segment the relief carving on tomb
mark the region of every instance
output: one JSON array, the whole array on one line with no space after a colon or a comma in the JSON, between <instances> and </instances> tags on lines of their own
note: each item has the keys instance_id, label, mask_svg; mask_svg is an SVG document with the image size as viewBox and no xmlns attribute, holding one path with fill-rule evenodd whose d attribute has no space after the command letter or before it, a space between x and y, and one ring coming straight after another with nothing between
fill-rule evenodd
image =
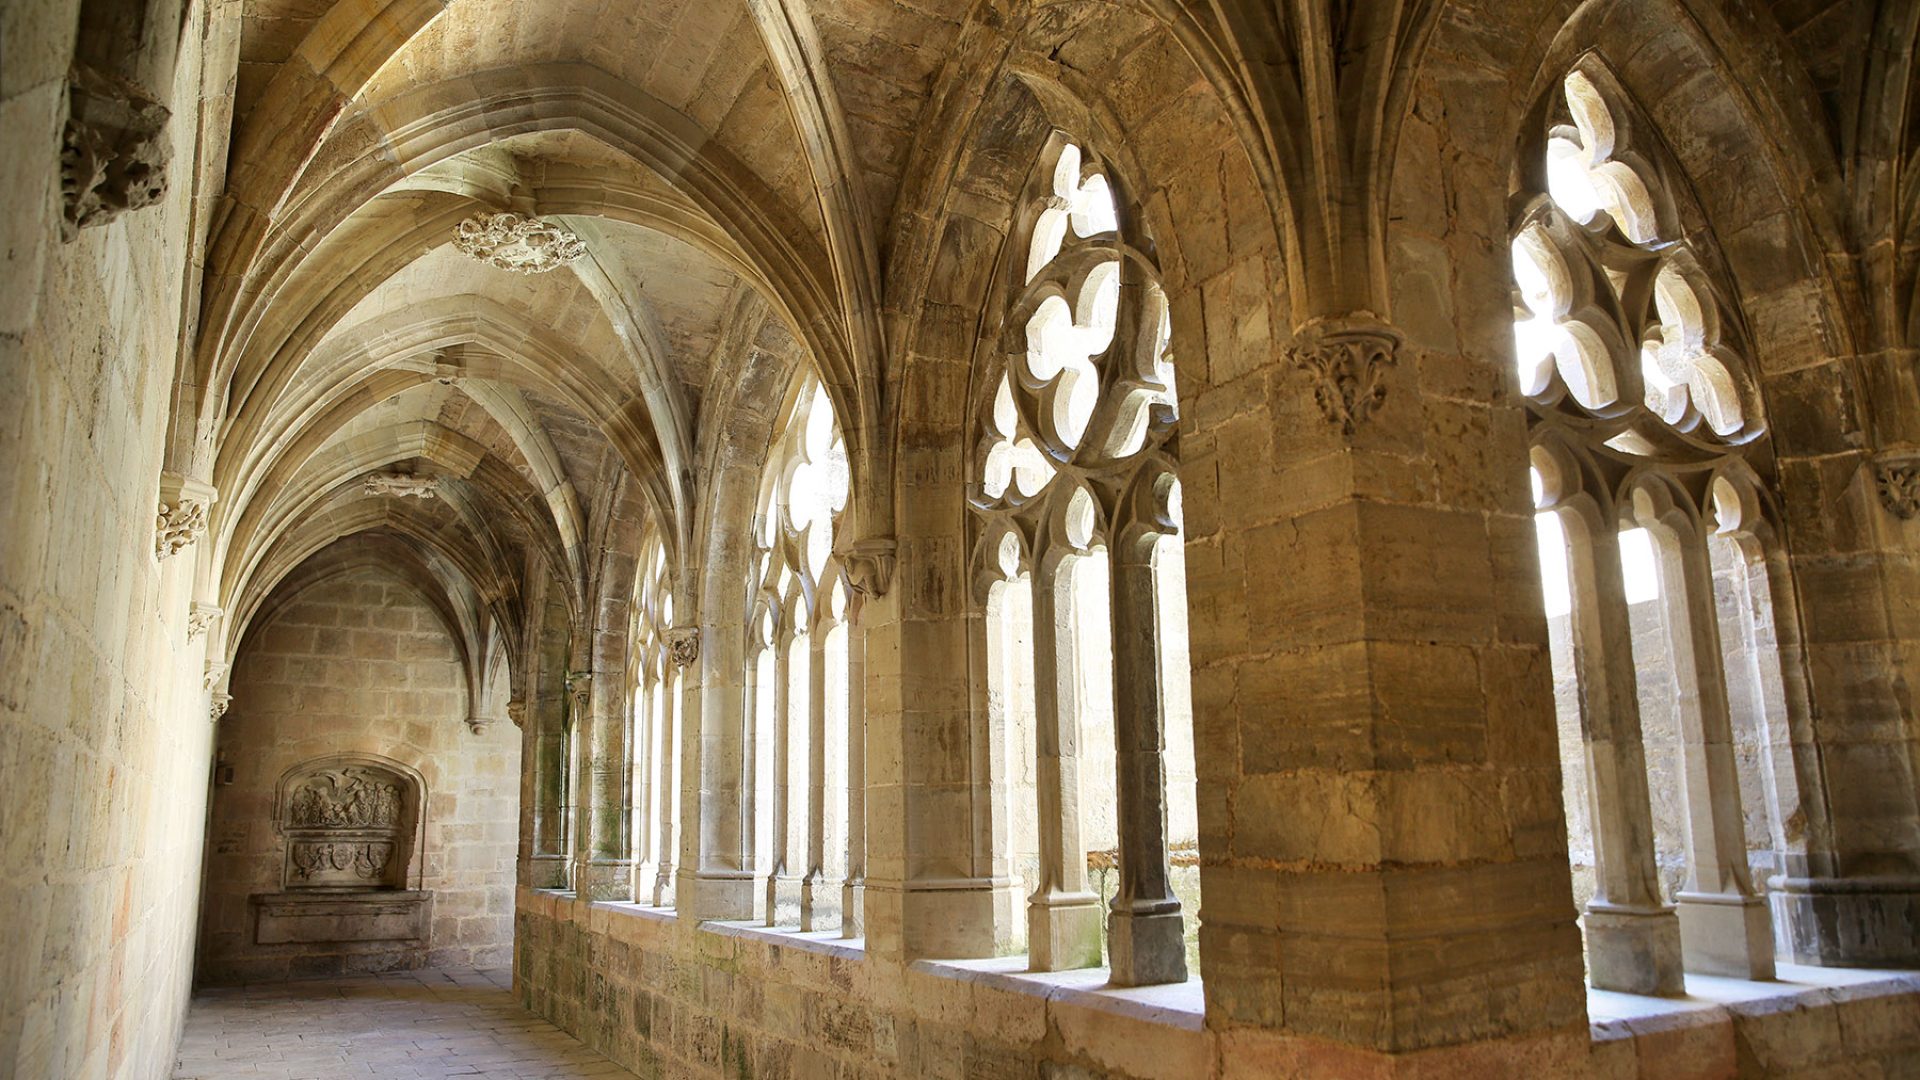
<instances>
[{"instance_id":1,"label":"relief carving on tomb","mask_svg":"<svg viewBox=\"0 0 1920 1080\"><path fill-rule=\"evenodd\" d=\"M324 763L304 770L284 789L282 830L286 838L285 885L287 889L339 889L402 888L406 872L409 842L417 814L417 784L396 770L360 763Z\"/></svg>"},{"instance_id":2,"label":"relief carving on tomb","mask_svg":"<svg viewBox=\"0 0 1920 1080\"><path fill-rule=\"evenodd\" d=\"M501 269L524 274L545 273L577 259L586 252L585 244L573 231L561 223L508 212L472 216L457 224L455 247L466 254Z\"/></svg>"},{"instance_id":3,"label":"relief carving on tomb","mask_svg":"<svg viewBox=\"0 0 1920 1080\"><path fill-rule=\"evenodd\" d=\"M1358 425L1383 403L1386 397L1385 370L1395 364L1401 339L1397 331L1382 323L1350 319L1332 319L1311 324L1300 332L1289 353L1293 364L1311 378L1316 404L1328 421L1339 426L1345 436L1353 436Z\"/></svg>"},{"instance_id":4,"label":"relief carving on tomb","mask_svg":"<svg viewBox=\"0 0 1920 1080\"><path fill-rule=\"evenodd\" d=\"M374 496L389 496L427 500L435 498L439 494L440 481L438 477L422 477L399 473L371 473L366 476L364 482L364 493Z\"/></svg>"},{"instance_id":5,"label":"relief carving on tomb","mask_svg":"<svg viewBox=\"0 0 1920 1080\"><path fill-rule=\"evenodd\" d=\"M1920 456L1880 461L1874 468L1876 484L1882 502L1889 512L1903 520L1911 520L1920 515Z\"/></svg>"},{"instance_id":6,"label":"relief carving on tomb","mask_svg":"<svg viewBox=\"0 0 1920 1080\"><path fill-rule=\"evenodd\" d=\"M69 73L69 113L63 134L60 163L63 204L62 236L71 242L81 229L110 223L124 213L157 203L165 195L168 152L165 136L170 112L138 86L123 78L76 63Z\"/></svg>"}]
</instances>

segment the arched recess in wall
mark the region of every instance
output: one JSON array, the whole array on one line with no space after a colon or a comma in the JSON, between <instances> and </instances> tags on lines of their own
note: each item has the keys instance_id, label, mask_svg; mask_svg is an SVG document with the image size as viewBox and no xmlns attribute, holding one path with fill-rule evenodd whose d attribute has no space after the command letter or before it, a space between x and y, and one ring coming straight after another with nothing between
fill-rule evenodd
<instances>
[{"instance_id":1,"label":"arched recess in wall","mask_svg":"<svg viewBox=\"0 0 1920 1080\"><path fill-rule=\"evenodd\" d=\"M1774 874L1804 872L1806 814L1795 730L1805 731L1805 706L1784 676L1792 593L1767 482L1774 465L1753 335L1708 218L1649 115L1596 53L1579 56L1531 113L1521 143L1511 245L1516 373L1532 432L1532 471L1576 897L1582 903L1589 976L1597 987L1643 993L1682 993L1682 970L1754 978L1772 976L1775 937L1765 893Z\"/></svg>"},{"instance_id":2,"label":"arched recess in wall","mask_svg":"<svg viewBox=\"0 0 1920 1080\"><path fill-rule=\"evenodd\" d=\"M972 815L949 831L909 818L909 853L922 853L914 864L992 890L991 913L979 917L994 932L959 934L938 921L908 922L909 950L921 955L973 955L1026 948L1030 881L1007 885L1021 866L1038 867L1038 837L1021 838L1025 792L1003 725L991 719L1022 696L1002 661L1025 644L1013 633L1005 650L988 642L989 606L1000 616L996 584L1037 558L1035 529L992 522L976 510L1001 375L1015 351L1004 344L1025 332L1028 309L1014 322L1010 296L1025 287L1031 229L1045 207L1032 201L1029 183L1059 163L1048 152L1070 142L1083 152L1082 160L1125 186L1127 274L1151 274L1165 298L1166 322L1136 320L1145 276L1127 278L1127 347L1136 350L1108 366L1103 358L1094 424L1114 424L1131 393L1110 394L1124 366L1127 391L1166 392L1185 412L1194 401L1272 360L1270 314L1287 311L1285 271L1265 189L1239 136L1240 127L1198 67L1148 12L1120 8L1081 8L1068 45L1065 32L1035 11L1014 12L1004 24L969 27L943 80L937 122L925 125L915 156L936 163L908 178L895 221L898 223L888 305L903 313L895 353L903 358L898 405L891 419L899 455L899 519L964 531L968 541L951 567L939 533L900 537L923 545L935 562L926 580L907 579L900 603L911 604L917 620L953 620L955 639L968 641L970 708L939 739L972 755L978 780L967 795ZM1223 541L1216 453L1217 443L1201 438L1193 455L1169 455L1162 477L1181 479L1189 566L1196 548L1216 552ZM1021 389L1048 398L995 458L996 469L1039 448L1032 432L1087 418L1065 410L1055 419L1050 405L1072 396L1066 380L1051 368L1051 390ZM1173 484L1145 483L1127 489L1128 513L1171 520ZM1195 810L1198 862L1224 858L1229 824L1217 818L1208 832L1208 806ZM1197 739L1195 773L1221 768L1219 792L1229 785L1232 746ZM1248 302L1214 327L1203 316L1202 291ZM1087 520L1068 493L1056 519L1061 536ZM1177 388L1155 371L1154 349L1170 346ZM1063 281L1059 298L1070 317L1090 264L1077 280ZM1094 517L1105 543L1118 493ZM939 783L910 773L902 778L911 801L917 785ZM1212 596L1217 579L1198 586L1198 595ZM964 446L959 461L938 446ZM1194 871L1190 847L1178 860Z\"/></svg>"},{"instance_id":3,"label":"arched recess in wall","mask_svg":"<svg viewBox=\"0 0 1920 1080\"><path fill-rule=\"evenodd\" d=\"M426 875L429 793L421 772L405 763L378 755L339 753L301 761L287 768L275 784L272 823L284 846L282 886L287 890L421 889Z\"/></svg>"}]
</instances>

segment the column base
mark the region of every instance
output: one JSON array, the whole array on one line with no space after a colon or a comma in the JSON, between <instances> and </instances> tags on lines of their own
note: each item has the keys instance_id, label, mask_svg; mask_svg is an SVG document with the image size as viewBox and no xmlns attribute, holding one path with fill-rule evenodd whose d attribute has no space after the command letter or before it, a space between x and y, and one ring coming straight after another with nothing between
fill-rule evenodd
<instances>
[{"instance_id":1,"label":"column base","mask_svg":"<svg viewBox=\"0 0 1920 1080\"><path fill-rule=\"evenodd\" d=\"M1652 996L1681 996L1685 994L1681 925L1673 908L1664 905L1643 908L1589 902L1583 918L1590 984L1597 989Z\"/></svg>"},{"instance_id":2,"label":"column base","mask_svg":"<svg viewBox=\"0 0 1920 1080\"><path fill-rule=\"evenodd\" d=\"M766 926L800 926L803 879L797 876L785 875L774 875L768 879L767 891Z\"/></svg>"},{"instance_id":3,"label":"column base","mask_svg":"<svg viewBox=\"0 0 1920 1080\"><path fill-rule=\"evenodd\" d=\"M1676 910L1680 923L1684 965L1688 972L1764 981L1775 978L1772 926L1767 903L1759 897L1682 892L1677 897Z\"/></svg>"},{"instance_id":4,"label":"column base","mask_svg":"<svg viewBox=\"0 0 1920 1080\"><path fill-rule=\"evenodd\" d=\"M1030 971L1060 971L1100 966L1101 959L1101 903L1099 897L1090 893L1052 894L1029 902L1028 913L1028 938Z\"/></svg>"},{"instance_id":5,"label":"column base","mask_svg":"<svg viewBox=\"0 0 1920 1080\"><path fill-rule=\"evenodd\" d=\"M702 920L744 920L753 918L755 907L754 889L755 875L749 870L702 870L688 876L689 894L686 905L696 918Z\"/></svg>"},{"instance_id":6,"label":"column base","mask_svg":"<svg viewBox=\"0 0 1920 1080\"><path fill-rule=\"evenodd\" d=\"M1184 982L1187 978L1183 916L1177 905L1172 912L1148 913L1110 911L1107 920L1109 962L1112 983L1122 986L1139 986Z\"/></svg>"},{"instance_id":7,"label":"column base","mask_svg":"<svg viewBox=\"0 0 1920 1080\"><path fill-rule=\"evenodd\" d=\"M649 892L650 902L655 907L673 907L676 900L676 894L674 878L675 872L671 863L663 863L653 879Z\"/></svg>"},{"instance_id":8,"label":"column base","mask_svg":"<svg viewBox=\"0 0 1920 1080\"><path fill-rule=\"evenodd\" d=\"M1003 954L1004 928L996 923L996 901L1004 897L1010 885L1005 879L983 878L923 879L905 882L869 877L862 879L860 905L861 926L868 954L893 960L982 958Z\"/></svg>"},{"instance_id":9,"label":"column base","mask_svg":"<svg viewBox=\"0 0 1920 1080\"><path fill-rule=\"evenodd\" d=\"M855 880L849 880L842 884L841 895L841 936L844 940L864 937L864 884Z\"/></svg>"},{"instance_id":10,"label":"column base","mask_svg":"<svg viewBox=\"0 0 1920 1080\"><path fill-rule=\"evenodd\" d=\"M596 860L583 863L575 880L575 891L583 899L590 901L626 901L632 898L631 890L633 865L629 860Z\"/></svg>"},{"instance_id":11,"label":"column base","mask_svg":"<svg viewBox=\"0 0 1920 1080\"><path fill-rule=\"evenodd\" d=\"M804 932L814 932L838 928L840 917L838 903L840 890L831 879L816 875L810 875L801 882L800 897L800 929Z\"/></svg>"},{"instance_id":12,"label":"column base","mask_svg":"<svg viewBox=\"0 0 1920 1080\"><path fill-rule=\"evenodd\" d=\"M1777 928L1777 939L1791 962L1831 966L1920 968L1920 878L1904 877L1851 878L1805 878L1783 877L1772 880L1769 897Z\"/></svg>"},{"instance_id":13,"label":"column base","mask_svg":"<svg viewBox=\"0 0 1920 1080\"><path fill-rule=\"evenodd\" d=\"M543 889L562 889L568 885L569 864L566 856L550 855L537 855L529 858L527 885L532 888Z\"/></svg>"}]
</instances>

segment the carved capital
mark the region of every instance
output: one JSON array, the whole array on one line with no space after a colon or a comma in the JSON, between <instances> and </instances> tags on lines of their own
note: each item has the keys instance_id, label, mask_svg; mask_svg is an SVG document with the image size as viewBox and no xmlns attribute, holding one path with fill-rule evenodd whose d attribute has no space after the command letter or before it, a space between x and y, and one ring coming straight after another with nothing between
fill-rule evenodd
<instances>
[{"instance_id":1,"label":"carved capital","mask_svg":"<svg viewBox=\"0 0 1920 1080\"><path fill-rule=\"evenodd\" d=\"M162 476L156 522L155 551L157 559L165 560L196 541L206 529L208 509L217 497L211 485L172 474Z\"/></svg>"},{"instance_id":2,"label":"carved capital","mask_svg":"<svg viewBox=\"0 0 1920 1080\"><path fill-rule=\"evenodd\" d=\"M587 714L590 702L592 674L584 672L566 675L567 691L572 702L573 714L576 719Z\"/></svg>"},{"instance_id":3,"label":"carved capital","mask_svg":"<svg viewBox=\"0 0 1920 1080\"><path fill-rule=\"evenodd\" d=\"M205 635L223 612L218 606L198 601L193 601L188 616L188 640L191 641Z\"/></svg>"},{"instance_id":4,"label":"carved capital","mask_svg":"<svg viewBox=\"0 0 1920 1080\"><path fill-rule=\"evenodd\" d=\"M498 268L524 274L544 273L577 259L585 253L585 244L570 228L558 222L507 212L477 215L461 221L456 228L455 246L460 251Z\"/></svg>"},{"instance_id":5,"label":"carved capital","mask_svg":"<svg viewBox=\"0 0 1920 1080\"><path fill-rule=\"evenodd\" d=\"M665 641L669 657L676 667L685 668L698 662L701 642L700 629L696 626L672 627L665 634Z\"/></svg>"},{"instance_id":6,"label":"carved capital","mask_svg":"<svg viewBox=\"0 0 1920 1080\"><path fill-rule=\"evenodd\" d=\"M1895 516L1903 520L1912 520L1920 515L1920 453L1904 453L1884 456L1874 463L1873 470L1877 489L1883 505Z\"/></svg>"},{"instance_id":7,"label":"carved capital","mask_svg":"<svg viewBox=\"0 0 1920 1080\"><path fill-rule=\"evenodd\" d=\"M122 214L157 203L166 192L168 148L165 133L170 112L140 87L121 77L77 63L69 71L69 108L60 155L63 207L62 236L70 242L81 229L110 223Z\"/></svg>"},{"instance_id":8,"label":"carved capital","mask_svg":"<svg viewBox=\"0 0 1920 1080\"><path fill-rule=\"evenodd\" d=\"M436 477L424 477L392 472L368 473L364 479L364 492L373 496L389 496L427 500L437 497L440 487L440 479Z\"/></svg>"},{"instance_id":9,"label":"carved capital","mask_svg":"<svg viewBox=\"0 0 1920 1080\"><path fill-rule=\"evenodd\" d=\"M854 591L867 598L877 598L884 595L890 587L897 560L897 541L891 537L874 537L853 542L840 553L850 586Z\"/></svg>"},{"instance_id":10,"label":"carved capital","mask_svg":"<svg viewBox=\"0 0 1920 1080\"><path fill-rule=\"evenodd\" d=\"M509 720L513 723L516 728L524 728L527 708L525 702L516 700L508 703L506 709Z\"/></svg>"},{"instance_id":11,"label":"carved capital","mask_svg":"<svg viewBox=\"0 0 1920 1080\"><path fill-rule=\"evenodd\" d=\"M211 691L220 686L225 680L229 670L229 665L224 662L213 660L209 660L206 665L203 676L203 688Z\"/></svg>"},{"instance_id":12,"label":"carved capital","mask_svg":"<svg viewBox=\"0 0 1920 1080\"><path fill-rule=\"evenodd\" d=\"M1328 421L1340 427L1344 435L1351 437L1359 425L1386 399L1385 370L1395 364L1402 339L1398 331L1377 319L1364 315L1317 320L1300 329L1288 353L1293 364L1308 375L1313 387L1316 403Z\"/></svg>"},{"instance_id":13,"label":"carved capital","mask_svg":"<svg viewBox=\"0 0 1920 1080\"><path fill-rule=\"evenodd\" d=\"M231 694L216 692L210 696L210 720L216 723L224 717L228 711L232 700Z\"/></svg>"}]
</instances>

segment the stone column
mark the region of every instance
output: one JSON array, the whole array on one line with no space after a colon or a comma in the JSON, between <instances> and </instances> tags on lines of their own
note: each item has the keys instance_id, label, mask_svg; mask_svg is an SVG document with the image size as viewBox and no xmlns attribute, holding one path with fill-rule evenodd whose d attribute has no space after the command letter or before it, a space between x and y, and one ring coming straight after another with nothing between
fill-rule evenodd
<instances>
[{"instance_id":1,"label":"stone column","mask_svg":"<svg viewBox=\"0 0 1920 1080\"><path fill-rule=\"evenodd\" d=\"M788 835L791 806L789 754L791 713L790 668L791 641L784 628L776 634L774 674L774 728L771 751L773 805L771 810L769 831L772 848L765 885L765 917L767 926L780 926L782 905L786 904L797 919L797 895L789 896L790 848Z\"/></svg>"},{"instance_id":2,"label":"stone column","mask_svg":"<svg viewBox=\"0 0 1920 1080\"><path fill-rule=\"evenodd\" d=\"M1181 903L1172 889L1167 847L1165 750L1159 597L1153 560L1155 533L1143 531L1123 538L1112 546L1113 663L1119 847L1119 885L1107 918L1110 967L1114 984L1131 986L1184 981L1187 976Z\"/></svg>"},{"instance_id":3,"label":"stone column","mask_svg":"<svg viewBox=\"0 0 1920 1080\"><path fill-rule=\"evenodd\" d=\"M1661 896L1648 779L1623 568L1616 529L1585 499L1581 508L1558 511L1568 542L1572 653L1581 706L1580 718L1595 860L1595 892L1585 909L1584 924L1590 982L1597 988L1637 994L1675 995L1684 993L1679 920Z\"/></svg>"},{"instance_id":4,"label":"stone column","mask_svg":"<svg viewBox=\"0 0 1920 1080\"><path fill-rule=\"evenodd\" d=\"M674 875L675 859L675 822L680 809L674 805L674 769L679 750L678 744L682 703L676 690L676 668L663 672L664 685L660 700L664 703L655 719L659 734L659 757L654 782L659 785L658 818L656 825L658 867L651 886L651 903L655 906L671 906L676 895Z\"/></svg>"},{"instance_id":5,"label":"stone column","mask_svg":"<svg viewBox=\"0 0 1920 1080\"><path fill-rule=\"evenodd\" d=\"M1768 908L1752 888L1719 629L1708 554L1698 526L1679 509L1671 509L1658 522L1641 513L1640 524L1650 526L1660 556L1661 602L1679 692L1676 704L1683 744L1687 817L1688 879L1676 899L1686 969L1703 973L1753 979L1772 979L1774 972L1772 931Z\"/></svg>"},{"instance_id":6,"label":"stone column","mask_svg":"<svg viewBox=\"0 0 1920 1080\"><path fill-rule=\"evenodd\" d=\"M857 599L849 613L847 631L848 669L847 733L846 743L847 771L846 875L842 886L841 907L841 937L858 938L864 934L863 901L866 851L865 791L866 735L865 633L859 618L861 602Z\"/></svg>"},{"instance_id":7,"label":"stone column","mask_svg":"<svg viewBox=\"0 0 1920 1080\"><path fill-rule=\"evenodd\" d=\"M655 734L660 690L660 674L653 669L642 674L635 704L633 770L634 805L633 834L636 840L631 895L635 902L643 902L650 894L659 868L653 848L657 835L657 823L653 809L660 763Z\"/></svg>"},{"instance_id":8,"label":"stone column","mask_svg":"<svg viewBox=\"0 0 1920 1080\"><path fill-rule=\"evenodd\" d=\"M1065 563L1073 555L1057 551L1044 556L1034 589L1035 692L1037 723L1037 803L1039 820L1040 880L1028 903L1028 947L1032 970L1051 971L1097 966L1101 960L1099 896L1090 892L1080 818L1080 739L1077 694L1078 666L1074 651L1070 584Z\"/></svg>"},{"instance_id":9,"label":"stone column","mask_svg":"<svg viewBox=\"0 0 1920 1080\"><path fill-rule=\"evenodd\" d=\"M832 888L825 880L826 821L825 790L826 721L825 674L825 629L817 627L809 637L809 687L805 721L809 734L808 748L806 869L800 885L800 927L804 932L824 929L834 916Z\"/></svg>"}]
</instances>

